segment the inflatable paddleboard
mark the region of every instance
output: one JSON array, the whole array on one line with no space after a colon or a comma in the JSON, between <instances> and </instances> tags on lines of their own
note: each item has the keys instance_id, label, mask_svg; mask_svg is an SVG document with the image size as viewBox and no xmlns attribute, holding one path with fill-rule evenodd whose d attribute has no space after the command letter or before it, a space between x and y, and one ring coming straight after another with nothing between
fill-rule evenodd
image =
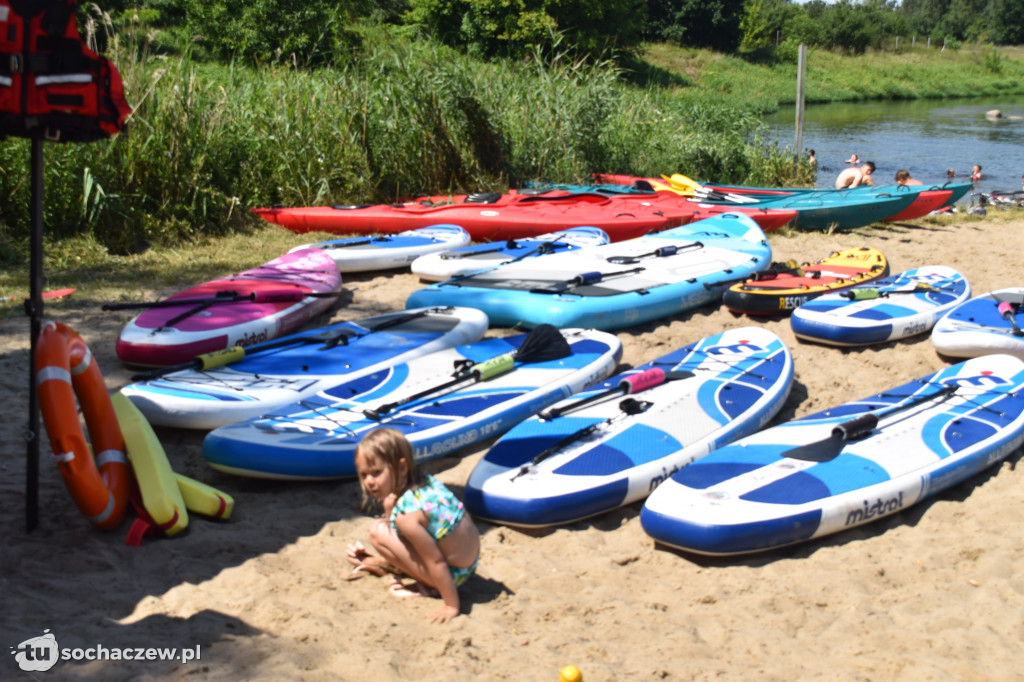
<instances>
[{"instance_id":1,"label":"inflatable paddleboard","mask_svg":"<svg viewBox=\"0 0 1024 682\"><path fill-rule=\"evenodd\" d=\"M880 279L870 284L820 296L805 303L793 311L790 321L794 333L799 339L840 346L858 346L897 340L929 332L938 319L971 296L968 281L958 272L946 266L925 266Z\"/></svg>"},{"instance_id":2,"label":"inflatable paddleboard","mask_svg":"<svg viewBox=\"0 0 1024 682\"><path fill-rule=\"evenodd\" d=\"M213 361L145 379L145 374L120 390L142 411L151 424L181 428L210 429L261 415L288 404L313 396L319 391L422 355L479 340L487 330L488 320L483 312L469 308L423 308L359 319L285 337L247 349L235 363L218 367Z\"/></svg>"},{"instance_id":3,"label":"inflatable paddleboard","mask_svg":"<svg viewBox=\"0 0 1024 682\"><path fill-rule=\"evenodd\" d=\"M424 280L440 281L540 255L589 246L596 246L609 243L609 236L601 228L582 226L534 237L500 242L485 242L421 256L412 262L410 270Z\"/></svg>"},{"instance_id":4,"label":"inflatable paddleboard","mask_svg":"<svg viewBox=\"0 0 1024 682\"><path fill-rule=\"evenodd\" d=\"M1024 287L1010 287L986 293L964 302L950 311L936 323L932 331L931 340L938 352L949 357L974 357L991 353L1005 353L1024 359Z\"/></svg>"},{"instance_id":5,"label":"inflatable paddleboard","mask_svg":"<svg viewBox=\"0 0 1024 682\"><path fill-rule=\"evenodd\" d=\"M623 242L546 255L435 284L413 293L405 303L409 308L430 305L471 305L487 312L492 325L531 327L547 322L561 328L584 327L612 330L664 318L718 300L726 282L747 277L770 264L771 248L759 226L746 215L728 213L669 230Z\"/></svg>"},{"instance_id":6,"label":"inflatable paddleboard","mask_svg":"<svg viewBox=\"0 0 1024 682\"><path fill-rule=\"evenodd\" d=\"M471 240L469 234L459 226L440 224L390 235L376 235L324 241L296 247L292 251L308 248L317 248L323 250L331 256L341 273L361 272L402 268L407 267L419 257L468 245Z\"/></svg>"},{"instance_id":7,"label":"inflatable paddleboard","mask_svg":"<svg viewBox=\"0 0 1024 682\"><path fill-rule=\"evenodd\" d=\"M1010 455L1024 443L1024 360L1001 354L975 358L876 395L761 431L717 450L677 472L648 498L641 513L642 528L659 543L702 554L727 555L771 549L831 534L894 514L974 475Z\"/></svg>"},{"instance_id":8,"label":"inflatable paddleboard","mask_svg":"<svg viewBox=\"0 0 1024 682\"><path fill-rule=\"evenodd\" d=\"M863 247L836 252L818 262L799 265L794 262L776 264L748 279L733 284L723 295L723 303L731 311L738 314L760 314L775 315L788 314L808 301L830 292L840 291L881 279L889 274L888 261L880 251L872 247Z\"/></svg>"},{"instance_id":9,"label":"inflatable paddleboard","mask_svg":"<svg viewBox=\"0 0 1024 682\"><path fill-rule=\"evenodd\" d=\"M218 428L207 435L202 448L209 465L224 472L248 476L284 479L329 479L355 476L354 451L363 435L379 427L395 428L405 434L412 444L417 462L456 453L499 435L540 410L612 374L622 353L621 343L615 335L593 330L556 330L548 324L525 334L481 341L434 353L329 388L306 400L288 405L258 418Z\"/></svg>"},{"instance_id":10,"label":"inflatable paddleboard","mask_svg":"<svg viewBox=\"0 0 1024 682\"><path fill-rule=\"evenodd\" d=\"M760 429L778 412L788 396L794 374L790 352L775 334L763 328L743 327L708 337L615 377L559 403L520 424L501 437L471 472L463 498L467 508L476 518L517 526L536 527L570 522L607 511L643 498L673 473L716 448Z\"/></svg>"},{"instance_id":11,"label":"inflatable paddleboard","mask_svg":"<svg viewBox=\"0 0 1024 682\"><path fill-rule=\"evenodd\" d=\"M306 249L284 255L254 269L192 287L154 304L127 324L116 342L116 353L127 364L142 366L164 366L187 362L198 355L237 346L252 346L291 332L332 306L341 287L341 277L331 257L320 249ZM108 304L104 309L120 309L125 304Z\"/></svg>"}]
</instances>

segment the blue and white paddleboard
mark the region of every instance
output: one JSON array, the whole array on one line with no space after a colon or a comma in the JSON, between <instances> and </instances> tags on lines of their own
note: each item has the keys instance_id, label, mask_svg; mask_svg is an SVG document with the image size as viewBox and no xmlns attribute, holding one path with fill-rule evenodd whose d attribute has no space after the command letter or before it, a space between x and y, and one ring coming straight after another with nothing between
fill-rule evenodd
<instances>
[{"instance_id":1,"label":"blue and white paddleboard","mask_svg":"<svg viewBox=\"0 0 1024 682\"><path fill-rule=\"evenodd\" d=\"M139 381L120 389L143 413L151 424L184 428L209 429L261 415L285 405L313 396L319 391L422 355L479 340L487 330L488 320L483 312L469 308L424 308L380 315L332 325L313 331L295 334L246 349L242 359L224 367L205 361L195 367L171 372L156 371L150 380L138 374Z\"/></svg>"},{"instance_id":2,"label":"blue and white paddleboard","mask_svg":"<svg viewBox=\"0 0 1024 682\"><path fill-rule=\"evenodd\" d=\"M664 231L621 242L545 255L429 286L410 295L406 307L430 305L471 305L487 312L492 325L530 327L546 322L560 328L582 327L612 330L660 319L721 299L724 287L770 265L772 251L760 227L748 215L725 213Z\"/></svg>"},{"instance_id":3,"label":"blue and white paddleboard","mask_svg":"<svg viewBox=\"0 0 1024 682\"><path fill-rule=\"evenodd\" d=\"M354 477L354 450L364 434L381 426L403 431L412 444L417 462L458 452L503 433L522 420L593 383L612 375L622 353L621 343L615 335L593 330L556 330L548 324L527 334L485 340L426 355L329 388L306 400L288 405L258 418L218 428L207 435L202 449L209 464L220 471L247 476L283 479L326 479ZM547 360L540 354L553 350L562 357Z\"/></svg>"},{"instance_id":4,"label":"blue and white paddleboard","mask_svg":"<svg viewBox=\"0 0 1024 682\"><path fill-rule=\"evenodd\" d=\"M478 463L469 477L464 498L467 509L477 518L516 526L535 527L566 523L617 508L643 498L675 472L718 447L760 429L778 412L789 394L793 378L793 362L788 348L773 332L757 327L742 327L708 337L606 381L519 424L501 438Z\"/></svg>"},{"instance_id":5,"label":"blue and white paddleboard","mask_svg":"<svg viewBox=\"0 0 1024 682\"><path fill-rule=\"evenodd\" d=\"M794 310L791 317L791 326L796 337L805 340L840 346L858 346L893 341L928 332L942 316L971 296L970 287L966 279L954 269L943 266L926 266L913 269L875 281L870 284L824 295L809 301Z\"/></svg>"},{"instance_id":6,"label":"blue and white paddleboard","mask_svg":"<svg viewBox=\"0 0 1024 682\"><path fill-rule=\"evenodd\" d=\"M317 248L323 250L332 257L341 273L359 272L392 269L408 267L416 258L427 254L445 251L470 244L471 240L469 233L458 225L441 224L393 234L355 237L324 241L297 247L293 250L305 248Z\"/></svg>"},{"instance_id":7,"label":"blue and white paddleboard","mask_svg":"<svg viewBox=\"0 0 1024 682\"><path fill-rule=\"evenodd\" d=\"M644 531L661 543L700 554L727 555L767 550L816 538L892 515L974 475L1010 455L1024 443L1024 361L1001 353L972 359L879 394L761 431L713 452L676 473L648 498L640 515Z\"/></svg>"},{"instance_id":8,"label":"blue and white paddleboard","mask_svg":"<svg viewBox=\"0 0 1024 682\"><path fill-rule=\"evenodd\" d=\"M1024 360L1024 287L1010 287L989 292L969 300L954 308L936 323L931 335L932 344L940 354L952 357L973 357L993 353L1006 353Z\"/></svg>"},{"instance_id":9,"label":"blue and white paddleboard","mask_svg":"<svg viewBox=\"0 0 1024 682\"><path fill-rule=\"evenodd\" d=\"M596 246L609 243L610 239L605 231L596 227L582 226L537 236L500 242L489 242L474 244L437 253L431 253L418 257L411 265L412 272L427 281L443 281L457 276L464 275L537 256L589 246Z\"/></svg>"}]
</instances>

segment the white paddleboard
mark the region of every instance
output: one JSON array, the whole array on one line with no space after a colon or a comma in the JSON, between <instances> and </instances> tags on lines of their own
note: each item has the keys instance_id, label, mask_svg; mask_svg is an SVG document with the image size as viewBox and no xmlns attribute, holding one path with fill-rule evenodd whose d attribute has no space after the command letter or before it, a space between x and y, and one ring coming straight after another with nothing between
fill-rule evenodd
<instances>
[{"instance_id":1,"label":"white paddleboard","mask_svg":"<svg viewBox=\"0 0 1024 682\"><path fill-rule=\"evenodd\" d=\"M318 242L297 247L293 250L305 248L320 248L331 256L341 273L360 272L404 268L423 255L445 251L470 244L471 239L469 233L458 225L441 224L387 235L371 235Z\"/></svg>"}]
</instances>

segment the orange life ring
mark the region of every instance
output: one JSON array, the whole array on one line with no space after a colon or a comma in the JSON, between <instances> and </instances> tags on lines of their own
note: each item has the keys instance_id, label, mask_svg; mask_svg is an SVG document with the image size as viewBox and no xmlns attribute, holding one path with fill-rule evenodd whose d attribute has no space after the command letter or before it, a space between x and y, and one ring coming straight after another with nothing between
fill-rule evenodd
<instances>
[{"instance_id":1,"label":"orange life ring","mask_svg":"<svg viewBox=\"0 0 1024 682\"><path fill-rule=\"evenodd\" d=\"M101 372L87 344L73 329L59 322L50 321L45 324L37 342L34 365L39 404L56 462L75 503L94 526L107 530L117 528L125 518L130 499L131 473L126 457L124 440ZM91 453L83 432L76 405L76 398L84 416L95 455Z\"/></svg>"}]
</instances>

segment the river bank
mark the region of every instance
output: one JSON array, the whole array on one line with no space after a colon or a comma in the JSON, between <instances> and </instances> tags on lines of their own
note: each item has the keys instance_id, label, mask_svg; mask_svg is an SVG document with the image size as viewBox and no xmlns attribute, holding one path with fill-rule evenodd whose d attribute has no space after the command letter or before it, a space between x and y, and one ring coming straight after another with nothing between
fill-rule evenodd
<instances>
[{"instance_id":1,"label":"river bank","mask_svg":"<svg viewBox=\"0 0 1024 682\"><path fill-rule=\"evenodd\" d=\"M27 321L21 314L0 316L0 409L10 416L0 426L5 475L0 481L0 516L4 529L0 564L5 600L0 626L10 648L49 630L62 648L187 648L200 656L190 661L63 661L46 673L46 679L375 680L554 680L563 665L577 664L587 681L723 678L775 680L858 679L1012 680L1018 678L1024 643L1015 633L1024 617L1024 553L1014 529L1024 517L1024 483L1019 450L1005 462L920 505L862 528L783 550L733 559L708 559L656 546L639 527L639 504L558 529L523 531L481 523L483 554L479 571L463 588L463 615L443 627L426 624L434 601L391 598L381 580L347 581L346 543L365 538L370 519L358 511L358 485L352 481L316 484L250 480L221 474L206 466L201 454L202 434L164 428L157 431L175 469L228 491L236 498L235 514L222 524L194 517L187 533L171 539L147 539L140 548L124 546L126 528L100 534L76 511L43 443L40 526L24 533L24 423L28 354ZM948 365L925 338L847 351L797 342L786 320L736 317L717 305L620 332L626 365L640 364L684 343L730 327L761 324L779 334L794 352L795 388L777 419L790 419L897 385ZM873 244L887 255L894 271L932 263L962 271L976 293L1020 284L1018 256L1004 245L1016 242L1024 222L953 218L864 228L848 233L771 234L774 260L814 260L835 250ZM132 373L115 358L114 341L129 314L98 311L115 290L98 275L70 299L47 305L47 316L75 327L90 344L111 391L124 385ZM332 313L335 321L400 308L420 283L409 273L347 277L347 303ZM459 493L482 450L431 462L428 469ZM156 298L176 289L141 270L136 280L118 280L126 295ZM268 228L250 236L251 259L303 237ZM232 251L217 242L192 251L196 272L227 263ZM4 668L12 680L21 674L13 655Z\"/></svg>"}]
</instances>

